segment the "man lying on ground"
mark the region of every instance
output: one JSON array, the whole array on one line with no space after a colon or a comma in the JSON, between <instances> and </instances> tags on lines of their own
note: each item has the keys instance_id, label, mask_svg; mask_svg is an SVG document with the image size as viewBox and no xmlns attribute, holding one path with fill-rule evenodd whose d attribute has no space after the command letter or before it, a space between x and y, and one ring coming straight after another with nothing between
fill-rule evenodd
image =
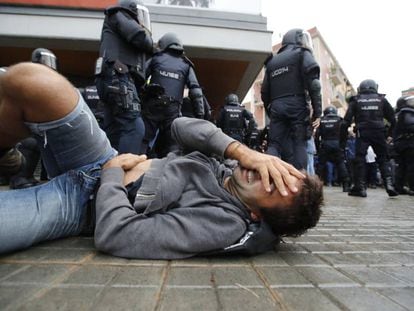
<instances>
[{"instance_id":1,"label":"man lying on ground","mask_svg":"<svg viewBox=\"0 0 414 311\"><path fill-rule=\"evenodd\" d=\"M269 224L275 234L297 236L316 225L321 214L322 186L316 177L306 176L279 158L256 152L225 135L209 121L187 118L177 118L172 127L173 135L183 150L182 154L170 153L166 158L147 160L145 156L127 154L117 155L78 92L64 77L44 66L28 63L22 63L9 68L6 74L0 76L0 171L7 166L9 151L18 141L32 134L36 137L41 148L42 157L51 181L32 188L0 192L0 253L16 251L46 240L78 235L89 225L91 211L89 202L98 187L95 209L96 215L95 246L105 253L128 258L169 259L185 258L226 247L238 241L245 233L249 224L260 219ZM233 171L220 163L213 155L238 161L239 165Z\"/></svg>"}]
</instances>

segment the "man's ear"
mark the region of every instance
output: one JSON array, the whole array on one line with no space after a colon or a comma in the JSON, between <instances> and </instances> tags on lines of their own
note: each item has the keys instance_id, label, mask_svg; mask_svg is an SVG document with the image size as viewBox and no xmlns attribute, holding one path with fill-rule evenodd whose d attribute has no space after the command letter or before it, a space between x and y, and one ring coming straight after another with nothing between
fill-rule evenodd
<instances>
[{"instance_id":1,"label":"man's ear","mask_svg":"<svg viewBox=\"0 0 414 311\"><path fill-rule=\"evenodd\" d=\"M251 211L250 213L250 217L251 217L253 221L260 221L262 218L262 216L259 210L255 210L257 211Z\"/></svg>"}]
</instances>

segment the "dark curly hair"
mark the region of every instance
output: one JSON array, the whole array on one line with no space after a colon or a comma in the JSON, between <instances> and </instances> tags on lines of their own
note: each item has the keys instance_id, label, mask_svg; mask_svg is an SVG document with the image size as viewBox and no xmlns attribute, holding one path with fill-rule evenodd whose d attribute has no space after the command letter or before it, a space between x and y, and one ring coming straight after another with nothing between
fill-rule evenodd
<instances>
[{"instance_id":1,"label":"dark curly hair","mask_svg":"<svg viewBox=\"0 0 414 311\"><path fill-rule=\"evenodd\" d=\"M305 179L303 179L299 192L295 195L292 202L287 206L277 206L274 208L269 209L261 208L260 211L264 221L271 226L272 230L276 235L283 236L291 236L296 237L301 235L311 228L315 226L319 220L322 213L321 208L323 204L323 184L317 176L306 175Z\"/></svg>"}]
</instances>

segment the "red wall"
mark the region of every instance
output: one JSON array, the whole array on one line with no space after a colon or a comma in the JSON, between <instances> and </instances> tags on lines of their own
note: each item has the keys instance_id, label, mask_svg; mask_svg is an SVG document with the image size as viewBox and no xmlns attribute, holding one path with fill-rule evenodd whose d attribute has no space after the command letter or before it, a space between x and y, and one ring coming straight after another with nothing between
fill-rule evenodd
<instances>
[{"instance_id":1,"label":"red wall","mask_svg":"<svg viewBox=\"0 0 414 311\"><path fill-rule=\"evenodd\" d=\"M28 5L35 6L52 6L63 7L84 8L105 8L118 2L115 0L0 0L0 4Z\"/></svg>"}]
</instances>

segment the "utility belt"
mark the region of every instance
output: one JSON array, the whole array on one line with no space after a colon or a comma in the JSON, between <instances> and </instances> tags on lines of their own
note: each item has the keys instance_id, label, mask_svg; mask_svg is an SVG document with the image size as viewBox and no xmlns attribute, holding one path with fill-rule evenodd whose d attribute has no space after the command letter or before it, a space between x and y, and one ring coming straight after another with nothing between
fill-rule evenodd
<instances>
[{"instance_id":1,"label":"utility belt","mask_svg":"<svg viewBox=\"0 0 414 311\"><path fill-rule=\"evenodd\" d=\"M102 74L107 75L113 70L121 74L125 74L129 73L138 82L142 82L142 85L145 81L145 77L143 75L143 70L139 64L134 66L130 65L126 65L118 60L112 61L106 60L105 61L103 57L99 57L96 62L95 67L95 75L97 76Z\"/></svg>"},{"instance_id":2,"label":"utility belt","mask_svg":"<svg viewBox=\"0 0 414 311\"><path fill-rule=\"evenodd\" d=\"M126 111L131 112L137 112L141 111L141 107L136 88L136 81L131 74L130 67L117 60L118 61L105 61L101 58L99 58L96 63L95 74L102 77L105 85L103 93L104 94L102 100L109 104L114 105L115 113L122 113Z\"/></svg>"},{"instance_id":3,"label":"utility belt","mask_svg":"<svg viewBox=\"0 0 414 311\"><path fill-rule=\"evenodd\" d=\"M301 93L297 94L285 94L272 97L272 101L278 99L289 97L294 97L303 98L305 97L305 93Z\"/></svg>"}]
</instances>

